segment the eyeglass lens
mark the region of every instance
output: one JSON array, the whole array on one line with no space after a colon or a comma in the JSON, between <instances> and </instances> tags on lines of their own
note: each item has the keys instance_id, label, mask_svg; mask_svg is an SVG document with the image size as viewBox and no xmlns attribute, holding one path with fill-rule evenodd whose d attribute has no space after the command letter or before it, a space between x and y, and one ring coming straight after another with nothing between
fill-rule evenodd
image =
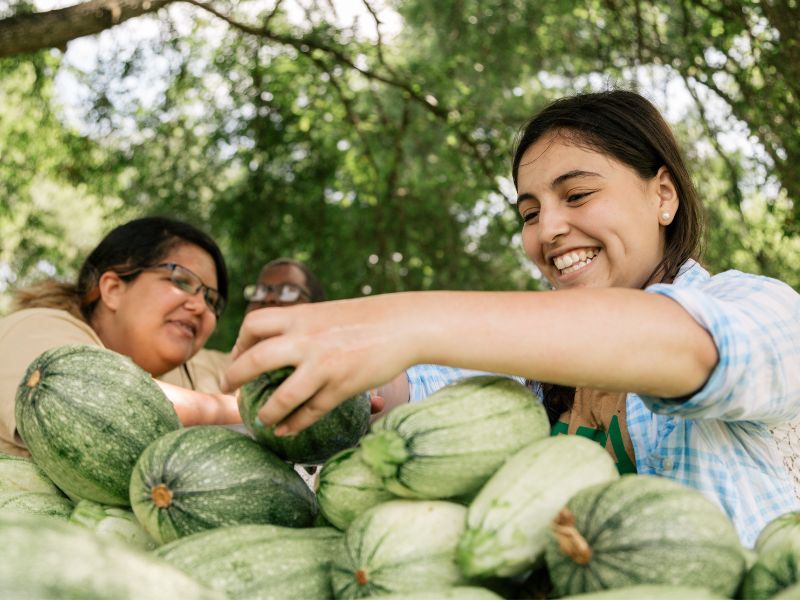
<instances>
[{"instance_id":1,"label":"eyeglass lens","mask_svg":"<svg viewBox=\"0 0 800 600\"><path fill-rule=\"evenodd\" d=\"M244 292L245 299L252 302L261 302L267 299L268 295L272 294L276 296L278 301L286 303L297 301L303 294L303 290L299 287L290 283L283 283L281 284L265 284L249 285L245 287Z\"/></svg>"},{"instance_id":2,"label":"eyeglass lens","mask_svg":"<svg viewBox=\"0 0 800 600\"><path fill-rule=\"evenodd\" d=\"M196 274L187 269L176 264L166 264L165 266L171 269L170 281L177 287L183 291L190 294L195 294L202 289L205 302L218 318L221 314L224 306L224 302L218 291L205 285Z\"/></svg>"}]
</instances>

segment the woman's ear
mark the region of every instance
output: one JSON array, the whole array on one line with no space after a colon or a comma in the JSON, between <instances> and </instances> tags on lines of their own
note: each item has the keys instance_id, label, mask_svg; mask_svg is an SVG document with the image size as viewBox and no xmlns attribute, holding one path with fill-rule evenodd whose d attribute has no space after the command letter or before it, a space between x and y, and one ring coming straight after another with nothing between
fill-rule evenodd
<instances>
[{"instance_id":1,"label":"woman's ear","mask_svg":"<svg viewBox=\"0 0 800 600\"><path fill-rule=\"evenodd\" d=\"M657 173L654 179L655 189L658 199L658 215L659 223L664 226L668 225L672 222L679 207L680 202L676 188L671 174L669 170L666 166L662 166Z\"/></svg>"},{"instance_id":2,"label":"woman's ear","mask_svg":"<svg viewBox=\"0 0 800 600\"><path fill-rule=\"evenodd\" d=\"M118 274L112 271L107 271L101 275L98 283L98 287L100 295L99 302L111 311L116 311L120 304L122 296L127 287L127 282L120 278Z\"/></svg>"}]
</instances>

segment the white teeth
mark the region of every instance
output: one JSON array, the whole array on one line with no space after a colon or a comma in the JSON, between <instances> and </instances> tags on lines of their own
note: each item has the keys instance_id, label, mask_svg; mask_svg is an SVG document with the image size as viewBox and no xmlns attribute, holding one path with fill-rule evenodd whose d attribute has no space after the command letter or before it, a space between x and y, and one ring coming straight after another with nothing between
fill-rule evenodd
<instances>
[{"instance_id":1,"label":"white teeth","mask_svg":"<svg viewBox=\"0 0 800 600\"><path fill-rule=\"evenodd\" d=\"M587 250L583 249L579 251L574 251L554 258L553 261L556 267L564 274L575 271L589 264L592 260L600 251L593 249Z\"/></svg>"}]
</instances>

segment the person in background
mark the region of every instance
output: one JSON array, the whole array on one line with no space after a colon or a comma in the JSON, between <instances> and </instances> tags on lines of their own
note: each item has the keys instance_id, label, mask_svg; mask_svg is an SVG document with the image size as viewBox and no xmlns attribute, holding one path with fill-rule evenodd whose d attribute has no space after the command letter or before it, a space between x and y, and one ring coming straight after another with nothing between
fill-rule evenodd
<instances>
[{"instance_id":1,"label":"person in background","mask_svg":"<svg viewBox=\"0 0 800 600\"><path fill-rule=\"evenodd\" d=\"M324 289L316 275L302 262L288 258L282 257L269 262L262 267L257 283L245 286L243 293L248 303L245 310L246 314L256 309L271 306L289 306L299 304L321 302L326 299Z\"/></svg>"},{"instance_id":2,"label":"person in background","mask_svg":"<svg viewBox=\"0 0 800 600\"><path fill-rule=\"evenodd\" d=\"M16 390L28 365L45 350L68 344L85 344L107 348L129 357L141 368L153 375L175 407L183 425L240 422L235 397L228 395L197 392L197 378L191 360L203 346L215 327L227 300L228 278L224 259L216 243L202 231L184 222L162 217L146 217L128 222L112 230L86 258L75 284L47 281L17 292L15 311L0 320L0 452L27 456L25 447L16 430L15 413Z\"/></svg>"},{"instance_id":3,"label":"person in background","mask_svg":"<svg viewBox=\"0 0 800 600\"><path fill-rule=\"evenodd\" d=\"M800 296L788 284L766 277L730 270L713 276L697 262L702 234L703 207L672 133L656 108L638 93L619 90L562 98L546 107L522 129L512 164L524 251L556 290L541 292L432 292L391 294L277 311L254 311L245 318L223 388L235 387L269 369L293 364L295 372L277 389L259 415L282 436L303 429L352 394L390 380L412 364L425 363L486 370L525 377L546 408L554 428L569 433L586 426L608 432L616 425L623 443L614 456L638 473L666 477L698 490L726 510L745 545L751 547L767 522L800 506L771 428L800 418Z\"/></svg>"}]
</instances>

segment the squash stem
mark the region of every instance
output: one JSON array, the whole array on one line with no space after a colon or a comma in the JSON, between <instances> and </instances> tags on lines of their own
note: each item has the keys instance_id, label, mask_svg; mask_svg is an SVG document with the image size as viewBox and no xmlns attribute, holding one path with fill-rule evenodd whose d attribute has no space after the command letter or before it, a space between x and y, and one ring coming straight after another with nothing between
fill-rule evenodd
<instances>
[{"instance_id":1,"label":"squash stem","mask_svg":"<svg viewBox=\"0 0 800 600\"><path fill-rule=\"evenodd\" d=\"M373 470L377 474L382 477L390 477L396 473L397 467L405 462L410 456L403 438L396 431L384 430L364 436L361 443L362 458Z\"/></svg>"}]
</instances>

